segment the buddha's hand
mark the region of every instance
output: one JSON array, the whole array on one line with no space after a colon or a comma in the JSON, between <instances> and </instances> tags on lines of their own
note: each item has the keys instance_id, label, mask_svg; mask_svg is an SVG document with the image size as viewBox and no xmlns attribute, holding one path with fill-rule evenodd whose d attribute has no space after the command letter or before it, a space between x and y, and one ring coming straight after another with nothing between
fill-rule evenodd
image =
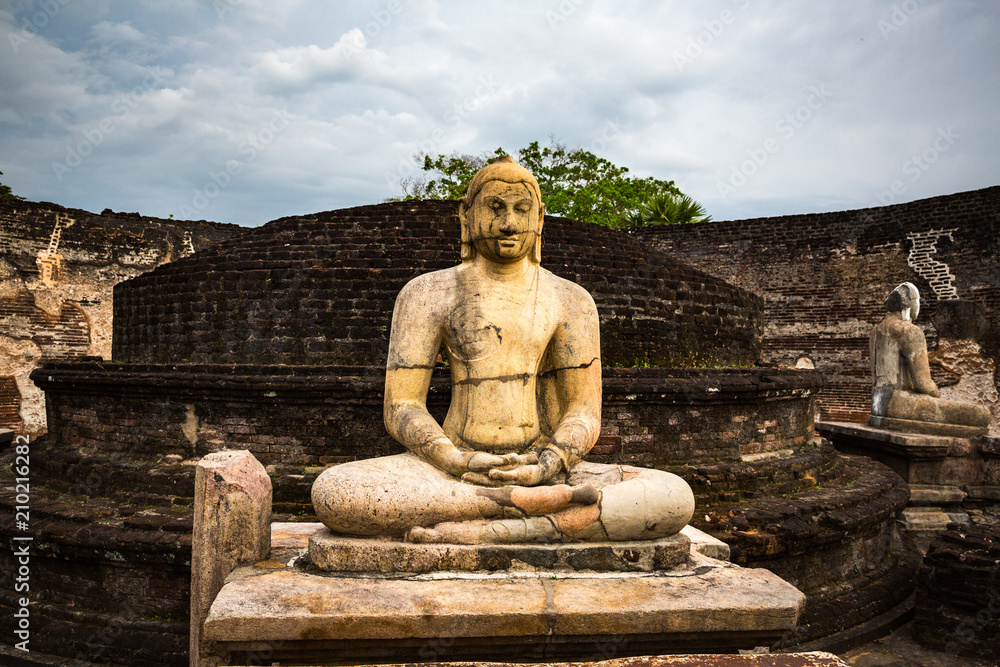
<instances>
[{"instance_id":1,"label":"buddha's hand","mask_svg":"<svg viewBox=\"0 0 1000 667\"><path fill-rule=\"evenodd\" d=\"M535 466L538 462L538 458L534 453L524 454L511 453L502 455L496 455L483 452L475 452L468 459L465 464L469 471L461 476L462 481L483 486L502 486L508 483L492 477L494 472L503 471L512 471Z\"/></svg>"},{"instance_id":2,"label":"buddha's hand","mask_svg":"<svg viewBox=\"0 0 1000 667\"><path fill-rule=\"evenodd\" d=\"M495 468L488 471L488 477L494 485L509 485L534 486L546 483L554 477L562 468L562 461L557 454L549 450L544 450L537 456L530 454L525 456L536 460L507 468Z\"/></svg>"}]
</instances>

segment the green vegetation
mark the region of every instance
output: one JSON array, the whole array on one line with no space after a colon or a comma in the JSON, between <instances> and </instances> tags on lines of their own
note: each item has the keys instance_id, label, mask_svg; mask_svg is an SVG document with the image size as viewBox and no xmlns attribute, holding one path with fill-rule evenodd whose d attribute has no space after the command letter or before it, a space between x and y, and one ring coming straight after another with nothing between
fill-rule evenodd
<instances>
[{"instance_id":1,"label":"green vegetation","mask_svg":"<svg viewBox=\"0 0 1000 667\"><path fill-rule=\"evenodd\" d=\"M534 174L539 183L547 213L615 228L622 227L707 221L703 207L677 189L672 181L629 176L629 168L615 165L609 161L581 148L570 150L563 144L551 139L549 145L543 147L536 141L516 152L518 162ZM402 179L403 196L391 200L398 201L421 199L457 199L464 195L475 172L507 152L501 147L491 153L438 155L433 157L425 152L416 156L427 176Z\"/></svg>"},{"instance_id":2,"label":"green vegetation","mask_svg":"<svg viewBox=\"0 0 1000 667\"><path fill-rule=\"evenodd\" d=\"M13 194L10 187L0 183L0 200L24 200L24 197ZM0 176L2 176L2 172L0 172Z\"/></svg>"}]
</instances>

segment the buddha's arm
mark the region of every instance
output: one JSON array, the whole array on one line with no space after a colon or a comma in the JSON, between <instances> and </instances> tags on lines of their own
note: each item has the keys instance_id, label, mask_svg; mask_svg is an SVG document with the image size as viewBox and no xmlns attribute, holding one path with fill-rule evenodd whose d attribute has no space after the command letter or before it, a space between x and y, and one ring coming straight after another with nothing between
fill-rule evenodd
<instances>
[{"instance_id":1,"label":"buddha's arm","mask_svg":"<svg viewBox=\"0 0 1000 667\"><path fill-rule=\"evenodd\" d=\"M555 386L564 412L546 449L559 455L565 469L569 470L590 451L600 434L602 393L599 330L599 320L595 304L589 294L582 293L580 301L567 315L565 324L558 327L550 348L550 373L556 373Z\"/></svg>"},{"instance_id":2,"label":"buddha's arm","mask_svg":"<svg viewBox=\"0 0 1000 667\"><path fill-rule=\"evenodd\" d=\"M922 331L914 325L913 328L908 330L905 336L902 349L907 362L910 378L915 392L936 397L940 397L940 392L931 377L926 344Z\"/></svg>"},{"instance_id":3,"label":"buddha's arm","mask_svg":"<svg viewBox=\"0 0 1000 667\"><path fill-rule=\"evenodd\" d=\"M426 401L434 363L442 342L442 317L437 311L444 297L442 289L428 289L427 284L418 284L414 281L405 286L397 298L393 314L387 363L384 402L384 421L390 435L412 452L440 469L459 477L471 471L483 472L495 467L516 462L518 458L500 457L481 452L464 452L459 450L427 410Z\"/></svg>"}]
</instances>

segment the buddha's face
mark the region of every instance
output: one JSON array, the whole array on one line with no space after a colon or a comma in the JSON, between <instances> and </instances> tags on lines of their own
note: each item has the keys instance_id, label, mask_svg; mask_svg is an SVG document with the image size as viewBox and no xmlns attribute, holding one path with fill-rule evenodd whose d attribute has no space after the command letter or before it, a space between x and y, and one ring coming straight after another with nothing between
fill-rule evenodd
<instances>
[{"instance_id":1,"label":"buddha's face","mask_svg":"<svg viewBox=\"0 0 1000 667\"><path fill-rule=\"evenodd\" d=\"M509 183L502 181L489 181L482 187L468 213L469 237L478 252L491 261L505 263L512 262L527 256L531 251L540 228L539 203L526 183Z\"/></svg>"}]
</instances>

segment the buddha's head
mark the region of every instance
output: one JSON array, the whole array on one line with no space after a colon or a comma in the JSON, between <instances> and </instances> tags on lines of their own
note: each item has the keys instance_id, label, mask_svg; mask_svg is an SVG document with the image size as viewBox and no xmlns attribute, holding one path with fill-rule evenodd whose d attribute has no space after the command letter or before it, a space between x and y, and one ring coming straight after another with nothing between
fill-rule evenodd
<instances>
[{"instance_id":1,"label":"buddha's head","mask_svg":"<svg viewBox=\"0 0 1000 667\"><path fill-rule=\"evenodd\" d=\"M478 253L493 262L508 263L527 257L536 264L541 262L541 237L544 215L538 182L528 170L516 164L511 156L504 156L478 171L473 178L466 194L460 201L459 214L462 235L461 255L462 261L471 261Z\"/></svg>"},{"instance_id":2,"label":"buddha's head","mask_svg":"<svg viewBox=\"0 0 1000 667\"><path fill-rule=\"evenodd\" d=\"M885 301L886 310L891 313L898 313L903 320L910 321L914 320L918 317L920 306L920 299L918 290L912 283L904 282L895 288L890 294Z\"/></svg>"}]
</instances>

